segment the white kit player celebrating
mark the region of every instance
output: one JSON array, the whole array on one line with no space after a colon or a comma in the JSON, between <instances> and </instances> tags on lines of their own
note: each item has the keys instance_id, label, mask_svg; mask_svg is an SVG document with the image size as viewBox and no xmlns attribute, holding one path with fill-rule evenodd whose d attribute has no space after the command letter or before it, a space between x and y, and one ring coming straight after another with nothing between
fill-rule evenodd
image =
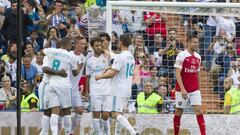
<instances>
[{"instance_id":1,"label":"white kit player celebrating","mask_svg":"<svg viewBox=\"0 0 240 135\"><path fill-rule=\"evenodd\" d=\"M131 135L138 135L138 134L133 128L128 121L122 114L123 110L126 106L128 101L127 101L131 94L132 80L133 73L133 69L135 65L135 61L133 55L129 52L128 47L131 43L131 38L127 35L121 35L119 45L120 45L121 53L117 55L115 55L111 70L107 70L107 71L100 75L95 76L96 80L112 78L112 84L111 84L113 92L113 103L112 118L114 118L119 126L117 126L118 128L123 127L124 127L129 131ZM117 135L120 134L120 130L116 129L114 130L118 131L114 133Z\"/></svg>"},{"instance_id":2,"label":"white kit player celebrating","mask_svg":"<svg viewBox=\"0 0 240 135\"><path fill-rule=\"evenodd\" d=\"M90 103L91 109L93 116L93 120L94 134L97 135L102 135L101 126L99 125L102 125L104 130L105 135L110 135L110 124L108 119L110 115L111 109L112 111L112 106L111 79L106 79L97 81L95 80L95 76L103 73L109 66L110 58L106 57L103 53L103 48L102 41L99 37L95 37L91 39L90 43L94 54L87 60L86 67L86 74L88 79L87 88L89 88L90 92ZM101 121L100 119L101 116Z\"/></svg>"},{"instance_id":3,"label":"white kit player celebrating","mask_svg":"<svg viewBox=\"0 0 240 135\"><path fill-rule=\"evenodd\" d=\"M40 110L43 110L44 112L44 114L41 121L41 125L42 129L40 135L48 135L49 127L49 122L51 114L51 110L50 109L46 107L46 99L44 98L46 98L45 94L46 96L46 91L48 91L49 85L49 75L58 75L62 77L67 77L67 75L65 71L63 70L57 71L49 69L50 72L51 70L51 74L48 74L44 73L43 77L38 89L39 95L40 106ZM43 62L42 68L43 67L50 67L47 65L48 63L47 57L44 57Z\"/></svg>"},{"instance_id":4,"label":"white kit player celebrating","mask_svg":"<svg viewBox=\"0 0 240 135\"><path fill-rule=\"evenodd\" d=\"M185 50L181 52L177 55L176 62L174 66L176 69L176 76L177 80L176 89L176 108L175 115L173 120L174 124L174 135L179 135L180 121L183 111L183 109L188 107L190 105L192 106L196 115L196 116L200 130L201 135L206 135L204 118L202 113L201 104L201 94L199 88L199 75L201 63L201 57L196 51L198 50L199 44L199 40L197 36L196 35L192 35L187 38L187 43L186 50Z\"/></svg>"},{"instance_id":5,"label":"white kit player celebrating","mask_svg":"<svg viewBox=\"0 0 240 135\"><path fill-rule=\"evenodd\" d=\"M75 40L75 47L74 51L69 52L76 56L75 57L77 61L80 71L80 73L76 76L75 77L72 73L70 77L72 84L72 102L72 106L74 109L75 113L72 119L72 126L71 135L73 135L75 130L79 125L81 120L81 116L84 110L82 102L81 95L79 91L79 81L82 75L83 71L83 67L85 63L85 57L83 54L85 48L87 44L87 42L85 38L83 37L76 37Z\"/></svg>"},{"instance_id":6,"label":"white kit player celebrating","mask_svg":"<svg viewBox=\"0 0 240 135\"><path fill-rule=\"evenodd\" d=\"M63 112L64 118L64 124L65 134L69 135L71 131L71 95L72 84L70 80L70 73L71 71L74 76L77 76L80 70L77 63L75 56L68 52L72 47L72 43L70 38L66 37L64 37L59 43L61 47L59 49L51 48L44 49L44 53L47 57L49 62L49 66L54 70L58 71L64 69L68 75L66 78L53 75L50 76L49 83L49 88L47 92L46 93L47 98L46 96L47 107L51 108L50 126L52 133L52 135L58 135L58 120L60 112L60 108L61 106ZM45 69L45 73L49 73L46 67Z\"/></svg>"}]
</instances>

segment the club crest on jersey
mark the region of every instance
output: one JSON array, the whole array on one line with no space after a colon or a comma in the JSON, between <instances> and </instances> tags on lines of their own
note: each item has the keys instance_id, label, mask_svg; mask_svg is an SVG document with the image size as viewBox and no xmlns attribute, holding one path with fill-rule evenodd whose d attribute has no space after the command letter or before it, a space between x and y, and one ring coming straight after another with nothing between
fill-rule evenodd
<instances>
[{"instance_id":1,"label":"club crest on jersey","mask_svg":"<svg viewBox=\"0 0 240 135\"><path fill-rule=\"evenodd\" d=\"M192 64L196 64L197 63L196 59L192 59L191 62Z\"/></svg>"},{"instance_id":2,"label":"club crest on jersey","mask_svg":"<svg viewBox=\"0 0 240 135\"><path fill-rule=\"evenodd\" d=\"M106 63L105 59L104 61L103 59L103 63Z\"/></svg>"},{"instance_id":3,"label":"club crest on jersey","mask_svg":"<svg viewBox=\"0 0 240 135\"><path fill-rule=\"evenodd\" d=\"M179 100L178 105L181 106L182 104L181 100L180 102Z\"/></svg>"}]
</instances>

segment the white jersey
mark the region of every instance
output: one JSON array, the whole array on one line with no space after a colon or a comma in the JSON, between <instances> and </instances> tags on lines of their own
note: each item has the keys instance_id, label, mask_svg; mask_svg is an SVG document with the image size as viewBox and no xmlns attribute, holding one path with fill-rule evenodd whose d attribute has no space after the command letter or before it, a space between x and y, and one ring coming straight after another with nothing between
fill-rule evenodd
<instances>
[{"instance_id":1,"label":"white jersey","mask_svg":"<svg viewBox=\"0 0 240 135\"><path fill-rule=\"evenodd\" d=\"M71 77L70 75L71 82L73 86L73 89L76 89L74 88L78 89L78 87L79 81L81 77L83 72L84 66L86 60L85 56L81 53L80 55L75 55L73 51L69 52L74 55L75 59L76 59L78 64L79 64L83 63L83 67L82 68L77 76L73 76L71 71Z\"/></svg>"},{"instance_id":2,"label":"white jersey","mask_svg":"<svg viewBox=\"0 0 240 135\"><path fill-rule=\"evenodd\" d=\"M42 67L49 67L48 63L49 65L48 60L48 59L45 55L43 59L43 63ZM44 81L46 83L50 82L49 81L49 75L45 73L43 75L42 81Z\"/></svg>"},{"instance_id":3,"label":"white jersey","mask_svg":"<svg viewBox=\"0 0 240 135\"><path fill-rule=\"evenodd\" d=\"M113 69L118 71L118 73L112 80L113 95L119 97L127 97L131 95L132 82L133 70L135 65L135 61L133 55L128 51L123 51L119 54L114 56L114 59L113 63L112 68Z\"/></svg>"},{"instance_id":4,"label":"white jersey","mask_svg":"<svg viewBox=\"0 0 240 135\"><path fill-rule=\"evenodd\" d=\"M50 48L44 49L44 53L48 58L49 67L53 69L54 70L59 70L57 71L64 69L65 71L68 75L67 77L62 77L55 75L51 75L50 78L49 83L51 86L62 87L72 87L72 83L70 81L70 72L72 72L72 70L77 70L77 62L75 57L71 53L66 50L62 49Z\"/></svg>"},{"instance_id":5,"label":"white jersey","mask_svg":"<svg viewBox=\"0 0 240 135\"><path fill-rule=\"evenodd\" d=\"M89 81L90 87L90 95L111 95L111 79L103 79L96 81L95 78L96 75L102 74L109 65L109 60L103 55L105 54L101 54L99 57L95 57L94 55L90 57L87 61L86 66L86 75L90 75L90 83Z\"/></svg>"}]
</instances>

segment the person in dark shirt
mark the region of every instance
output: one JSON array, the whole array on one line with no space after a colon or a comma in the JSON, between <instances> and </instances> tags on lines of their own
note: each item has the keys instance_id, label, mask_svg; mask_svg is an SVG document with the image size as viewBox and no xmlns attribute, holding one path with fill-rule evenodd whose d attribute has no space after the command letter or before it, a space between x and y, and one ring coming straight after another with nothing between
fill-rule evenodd
<instances>
[{"instance_id":1,"label":"person in dark shirt","mask_svg":"<svg viewBox=\"0 0 240 135\"><path fill-rule=\"evenodd\" d=\"M182 50L183 50L183 44L179 43L176 38L177 38L177 33L176 29L173 28L168 30L168 37L167 41L166 46L163 46L164 49L162 49L159 51L159 55L162 55L162 64L159 70L159 76L161 76L165 73L168 73L168 77L170 78L170 84L173 85L174 85L175 80L174 79L174 65L177 54Z\"/></svg>"},{"instance_id":2,"label":"person in dark shirt","mask_svg":"<svg viewBox=\"0 0 240 135\"><path fill-rule=\"evenodd\" d=\"M17 27L18 23L17 18L17 0L12 0L11 7L11 8L6 9L5 14L4 12L5 19L3 23L2 29L3 33L3 35L6 41L11 40L16 40L17 36ZM27 13L26 9L27 8L23 7L23 38L25 42L27 35L28 37L28 25L33 25L33 23L31 19Z\"/></svg>"}]
</instances>

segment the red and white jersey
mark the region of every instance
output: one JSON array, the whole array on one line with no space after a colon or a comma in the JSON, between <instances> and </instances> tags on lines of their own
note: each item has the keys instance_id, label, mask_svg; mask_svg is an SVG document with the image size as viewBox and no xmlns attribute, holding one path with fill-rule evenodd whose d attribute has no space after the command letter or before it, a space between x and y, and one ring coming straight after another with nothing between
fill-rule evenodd
<instances>
[{"instance_id":1,"label":"red and white jersey","mask_svg":"<svg viewBox=\"0 0 240 135\"><path fill-rule=\"evenodd\" d=\"M189 50L184 50L177 55L176 62L174 66L176 68L181 68L182 70L181 75L183 83L183 84L185 88L188 93L193 92L197 90L199 90L199 86L198 73L200 70L201 61L201 57L198 53L194 52L194 54L191 54L187 51ZM177 81L176 83L176 91L181 91L179 86Z\"/></svg>"}]
</instances>

